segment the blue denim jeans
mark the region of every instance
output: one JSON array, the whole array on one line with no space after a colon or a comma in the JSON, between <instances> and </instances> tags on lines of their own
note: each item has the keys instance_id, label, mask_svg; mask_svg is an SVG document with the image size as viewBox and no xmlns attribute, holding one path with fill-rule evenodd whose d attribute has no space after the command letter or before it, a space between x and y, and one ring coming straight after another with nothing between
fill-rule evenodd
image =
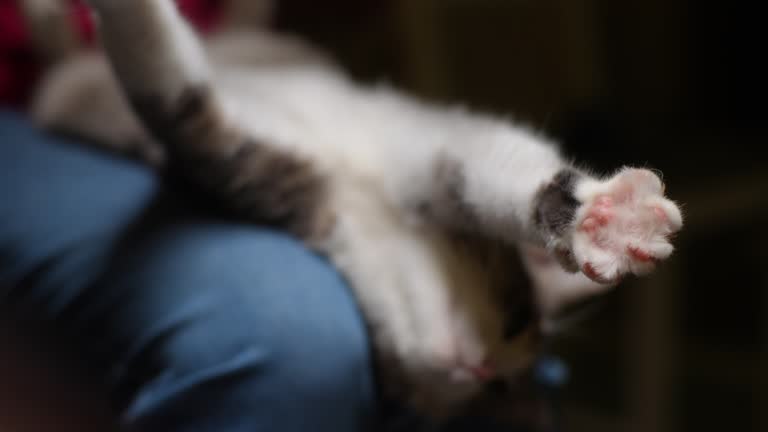
<instances>
[{"instance_id":1,"label":"blue denim jeans","mask_svg":"<svg viewBox=\"0 0 768 432\"><path fill-rule=\"evenodd\" d=\"M0 300L35 318L55 324L81 340L85 358L98 369L120 413L123 429L142 431L363 431L374 417L375 399L367 336L358 309L345 283L326 261L304 249L295 239L271 230L224 220L196 208L192 197L169 196L155 176L140 165L70 146L40 133L16 115L0 114Z\"/></svg>"}]
</instances>

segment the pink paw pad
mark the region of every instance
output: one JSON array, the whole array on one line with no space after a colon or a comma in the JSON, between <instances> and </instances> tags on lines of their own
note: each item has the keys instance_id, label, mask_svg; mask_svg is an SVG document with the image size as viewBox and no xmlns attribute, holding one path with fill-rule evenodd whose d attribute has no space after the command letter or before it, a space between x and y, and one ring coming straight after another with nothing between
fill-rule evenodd
<instances>
[{"instance_id":1,"label":"pink paw pad","mask_svg":"<svg viewBox=\"0 0 768 432\"><path fill-rule=\"evenodd\" d=\"M654 206L653 209L654 214L655 214L659 221L663 222L667 222L669 218L662 208L658 207L659 206Z\"/></svg>"},{"instance_id":2,"label":"pink paw pad","mask_svg":"<svg viewBox=\"0 0 768 432\"><path fill-rule=\"evenodd\" d=\"M607 195L596 198L594 206L589 212L581 224L581 229L588 232L594 232L598 227L607 225L610 222L614 215L612 208L613 204L613 199Z\"/></svg>"},{"instance_id":3,"label":"pink paw pad","mask_svg":"<svg viewBox=\"0 0 768 432\"><path fill-rule=\"evenodd\" d=\"M574 256L584 274L594 280L603 283L616 280L626 273L641 274L651 270L657 262L669 256L673 249L667 237L682 227L682 219L678 206L663 196L664 186L660 179L651 171L639 169L625 169L606 181L591 183L580 192L583 205L577 212L572 248Z\"/></svg>"},{"instance_id":4,"label":"pink paw pad","mask_svg":"<svg viewBox=\"0 0 768 432\"><path fill-rule=\"evenodd\" d=\"M582 268L582 272L591 279L595 280L596 281L602 281L604 280L603 276L596 271L594 267L591 263L588 262L584 264Z\"/></svg>"},{"instance_id":5,"label":"pink paw pad","mask_svg":"<svg viewBox=\"0 0 768 432\"><path fill-rule=\"evenodd\" d=\"M627 248L628 254L634 259L638 261L645 262L651 262L657 259L647 251L641 249L636 247L631 246Z\"/></svg>"}]
</instances>

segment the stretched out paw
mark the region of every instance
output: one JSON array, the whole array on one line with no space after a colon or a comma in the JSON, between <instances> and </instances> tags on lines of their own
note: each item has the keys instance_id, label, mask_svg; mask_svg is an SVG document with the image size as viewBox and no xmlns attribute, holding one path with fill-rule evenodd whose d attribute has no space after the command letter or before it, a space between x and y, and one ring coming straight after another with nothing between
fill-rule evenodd
<instances>
[{"instance_id":1,"label":"stretched out paw","mask_svg":"<svg viewBox=\"0 0 768 432\"><path fill-rule=\"evenodd\" d=\"M627 273L644 274L652 270L657 262L666 258L674 251L669 238L682 227L682 215L677 206L664 196L664 185L655 173L644 169L626 168L605 181L587 181L576 187L575 196L582 204L576 211L572 236L572 254L581 271L590 278L601 283L615 282Z\"/></svg>"}]
</instances>

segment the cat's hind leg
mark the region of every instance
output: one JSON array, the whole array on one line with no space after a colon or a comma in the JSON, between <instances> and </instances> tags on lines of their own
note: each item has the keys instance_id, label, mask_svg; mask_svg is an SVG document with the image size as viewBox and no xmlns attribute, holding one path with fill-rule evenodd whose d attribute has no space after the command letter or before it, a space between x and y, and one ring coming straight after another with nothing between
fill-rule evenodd
<instances>
[{"instance_id":1,"label":"cat's hind leg","mask_svg":"<svg viewBox=\"0 0 768 432\"><path fill-rule=\"evenodd\" d=\"M472 230L512 242L529 241L543 245L556 256L567 270L582 272L590 278L601 283L615 282L627 273L642 274L652 269L655 263L668 257L673 249L669 238L682 227L681 213L677 206L664 196L664 188L658 176L649 170L626 168L609 178L602 179L574 168L562 159L545 140L521 130L511 129L494 142L479 144L469 149L449 150L435 169L433 192L428 208L434 216L455 229Z\"/></svg>"},{"instance_id":2,"label":"cat's hind leg","mask_svg":"<svg viewBox=\"0 0 768 432\"><path fill-rule=\"evenodd\" d=\"M567 170L555 176L553 180L542 185L534 197L533 225L548 247L568 271L579 271L596 282L613 285L626 274L643 275L652 270L656 263L669 257L673 250L671 238L682 226L682 215L676 204L664 196L664 186L656 174L646 169L625 168L605 180Z\"/></svg>"},{"instance_id":3,"label":"cat's hind leg","mask_svg":"<svg viewBox=\"0 0 768 432\"><path fill-rule=\"evenodd\" d=\"M124 100L108 65L99 53L86 49L86 44L75 31L72 2L61 0L23 0L19 3L36 56L46 67L29 104L29 113L36 124L50 132L72 138L91 146L143 161L157 167L162 166L164 157L163 148L147 134Z\"/></svg>"},{"instance_id":4,"label":"cat's hind leg","mask_svg":"<svg viewBox=\"0 0 768 432\"><path fill-rule=\"evenodd\" d=\"M191 29L184 21L172 0L89 0L91 5L97 13L99 32L109 60L125 95L143 124L165 148L169 167L238 215L254 221L280 226L306 239L321 236L332 220L326 202L326 182L311 161L271 142L250 136L227 110L212 80L212 73L201 45Z\"/></svg>"}]
</instances>

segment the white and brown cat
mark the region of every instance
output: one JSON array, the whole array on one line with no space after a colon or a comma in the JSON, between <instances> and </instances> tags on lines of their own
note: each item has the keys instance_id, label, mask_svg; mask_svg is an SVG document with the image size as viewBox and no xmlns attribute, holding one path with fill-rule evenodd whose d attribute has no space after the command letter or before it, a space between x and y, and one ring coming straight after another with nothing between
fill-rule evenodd
<instances>
[{"instance_id":1,"label":"white and brown cat","mask_svg":"<svg viewBox=\"0 0 768 432\"><path fill-rule=\"evenodd\" d=\"M683 226L679 208L664 196L664 185L652 171L623 167L610 177L598 177L563 160L555 145L543 136L504 119L424 103L386 87L367 88L354 83L322 53L296 39L268 32L223 32L203 45L187 26L170 0L89 0L99 20L100 36L111 68L99 54L72 54L52 68L37 98L33 115L45 126L85 136L116 148L138 148L141 154L191 182L239 216L285 229L305 240L311 248L329 257L351 284L369 325L385 388L397 388L414 406L442 416L460 411L460 407L486 395L489 382L515 381L532 363L558 309L571 302L605 291L627 274L645 274L673 252L669 237Z\"/></svg>"}]
</instances>

